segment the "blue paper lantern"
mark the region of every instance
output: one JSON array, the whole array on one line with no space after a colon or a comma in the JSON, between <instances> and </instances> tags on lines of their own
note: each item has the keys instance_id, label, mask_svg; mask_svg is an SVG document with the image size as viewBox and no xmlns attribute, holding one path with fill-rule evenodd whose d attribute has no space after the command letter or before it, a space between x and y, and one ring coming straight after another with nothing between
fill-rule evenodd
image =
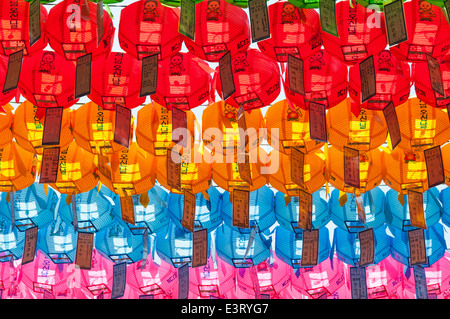
<instances>
[{"instance_id":1,"label":"blue paper lantern","mask_svg":"<svg viewBox=\"0 0 450 319\"><path fill-rule=\"evenodd\" d=\"M439 198L442 204L442 211L441 220L443 224L449 227L450 227L450 187L445 187L440 191Z\"/></svg>"},{"instance_id":2,"label":"blue paper lantern","mask_svg":"<svg viewBox=\"0 0 450 319\"><path fill-rule=\"evenodd\" d=\"M77 240L77 234L72 225L66 222L58 216L48 225L44 229L39 229L38 236L37 248L56 264L62 264L73 263L75 260Z\"/></svg>"},{"instance_id":3,"label":"blue paper lantern","mask_svg":"<svg viewBox=\"0 0 450 319\"><path fill-rule=\"evenodd\" d=\"M275 196L275 215L276 219L281 226L296 233L302 233L302 229L298 227L299 213L299 197L291 197L290 201L286 206L285 199L285 194L282 192L277 192ZM312 229L319 229L325 226L330 221L330 217L327 200L321 197L320 190L312 193Z\"/></svg>"},{"instance_id":4,"label":"blue paper lantern","mask_svg":"<svg viewBox=\"0 0 450 319\"><path fill-rule=\"evenodd\" d=\"M202 193L196 193L196 207L194 225L194 231L207 228L209 232L215 229L222 223L221 207L222 209L222 197L219 191L212 185L207 191L209 199L209 201L204 197ZM183 215L184 199L184 195L174 193L170 193L169 197L167 210L172 221L179 227L183 227L181 223Z\"/></svg>"},{"instance_id":5,"label":"blue paper lantern","mask_svg":"<svg viewBox=\"0 0 450 319\"><path fill-rule=\"evenodd\" d=\"M380 188L376 187L360 195L364 203L366 222L364 224L359 221L355 194L347 193L347 202L341 207L339 200L340 191L338 189L334 189L330 194L329 205L331 219L336 226L351 233L356 233L364 230L368 228L377 228L384 224L386 220L384 211L386 198L384 193Z\"/></svg>"},{"instance_id":6,"label":"blue paper lantern","mask_svg":"<svg viewBox=\"0 0 450 319\"><path fill-rule=\"evenodd\" d=\"M386 194L386 208L385 208L387 223L401 230L406 231L417 228L411 225L408 201L408 196L403 195L404 201L404 206L399 201L397 192L391 188ZM431 188L424 192L423 193L423 198L424 216L427 227L434 225L440 221L442 213L442 205L439 199L439 191L435 188Z\"/></svg>"},{"instance_id":7,"label":"blue paper lantern","mask_svg":"<svg viewBox=\"0 0 450 319\"><path fill-rule=\"evenodd\" d=\"M274 210L275 206L275 197L273 191L267 186L265 185L254 191L250 192L249 209L249 220L250 228L241 228L232 225L233 207L229 194L226 190L222 195L222 217L225 224L230 227L242 233L250 233L253 227L257 227L260 232L263 232L273 225L276 221Z\"/></svg>"},{"instance_id":8,"label":"blue paper lantern","mask_svg":"<svg viewBox=\"0 0 450 319\"><path fill-rule=\"evenodd\" d=\"M16 227L12 228L11 219L7 214L4 214L2 210L0 213L0 262L4 262L8 261L22 258L24 246L25 232L19 231Z\"/></svg>"},{"instance_id":9,"label":"blue paper lantern","mask_svg":"<svg viewBox=\"0 0 450 319\"><path fill-rule=\"evenodd\" d=\"M286 229L283 227L278 226L275 231L275 251L278 258L295 269L304 267L301 265L302 256L303 232L295 233ZM329 257L330 249L331 248L328 228L324 226L319 229L318 258L318 265L327 258ZM311 267L309 266L303 266L306 267Z\"/></svg>"}]
</instances>

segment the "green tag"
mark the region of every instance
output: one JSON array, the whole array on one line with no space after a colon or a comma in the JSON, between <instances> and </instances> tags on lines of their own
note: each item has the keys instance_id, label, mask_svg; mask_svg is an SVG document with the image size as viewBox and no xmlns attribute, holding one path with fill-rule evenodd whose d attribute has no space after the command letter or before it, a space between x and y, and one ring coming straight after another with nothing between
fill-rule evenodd
<instances>
[{"instance_id":1,"label":"green tag","mask_svg":"<svg viewBox=\"0 0 450 319\"><path fill-rule=\"evenodd\" d=\"M336 4L335 0L319 0L319 8L321 27L323 31L333 35L339 37L338 33L336 15Z\"/></svg>"},{"instance_id":2,"label":"green tag","mask_svg":"<svg viewBox=\"0 0 450 319\"><path fill-rule=\"evenodd\" d=\"M384 6L384 12L386 27L387 34L390 47L403 42L408 40L407 35L406 23L403 4L402 0L397 0Z\"/></svg>"},{"instance_id":3,"label":"green tag","mask_svg":"<svg viewBox=\"0 0 450 319\"><path fill-rule=\"evenodd\" d=\"M192 0L181 0L180 13L179 32L194 41L195 33L195 2Z\"/></svg>"}]
</instances>

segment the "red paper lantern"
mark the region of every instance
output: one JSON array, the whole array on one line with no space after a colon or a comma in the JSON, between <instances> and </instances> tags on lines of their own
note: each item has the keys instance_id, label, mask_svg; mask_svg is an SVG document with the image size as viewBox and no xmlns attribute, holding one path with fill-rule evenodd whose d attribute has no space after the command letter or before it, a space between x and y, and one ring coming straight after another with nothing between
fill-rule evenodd
<instances>
[{"instance_id":1,"label":"red paper lantern","mask_svg":"<svg viewBox=\"0 0 450 319\"><path fill-rule=\"evenodd\" d=\"M445 108L450 102L450 53L448 52L439 59L439 64L445 95L444 97L439 93L434 91L431 84L429 71L428 67L428 63L414 63L412 67L413 69L413 73L414 83L416 95L420 100L431 106L441 108Z\"/></svg>"},{"instance_id":2,"label":"red paper lantern","mask_svg":"<svg viewBox=\"0 0 450 319\"><path fill-rule=\"evenodd\" d=\"M47 30L49 43L53 50L65 57L68 60L74 61L79 57L92 52L92 61L100 57L108 55L111 51L113 43L115 29L112 21L106 10L103 10L103 36L97 47L97 17L96 19L97 4L86 0L64 0L53 7L50 11L48 17L48 25ZM85 20L82 14L83 8L85 1L89 9L89 20Z\"/></svg>"},{"instance_id":3,"label":"red paper lantern","mask_svg":"<svg viewBox=\"0 0 450 319\"><path fill-rule=\"evenodd\" d=\"M246 13L243 9L228 3L223 0L205 0L196 5L195 42L188 37L184 37L185 45L191 53L204 60L211 62L218 62L221 57L228 51L233 56L240 52L246 51L251 43L249 21Z\"/></svg>"},{"instance_id":4,"label":"red paper lantern","mask_svg":"<svg viewBox=\"0 0 450 319\"><path fill-rule=\"evenodd\" d=\"M180 10L177 8L171 8L163 5L157 0L140 0L129 5L122 9L121 14L118 34L120 46L124 51L140 60L144 57L157 53L159 54L159 60L165 59L180 51L183 41L183 37L178 31Z\"/></svg>"},{"instance_id":5,"label":"red paper lantern","mask_svg":"<svg viewBox=\"0 0 450 319\"><path fill-rule=\"evenodd\" d=\"M113 52L105 59L99 59L92 62L92 77L91 92L88 96L94 103L105 109L115 109L115 105L119 104L130 109L138 106L144 103L146 96L140 97L140 88L142 72L141 62L129 54L120 52Z\"/></svg>"},{"instance_id":6,"label":"red paper lantern","mask_svg":"<svg viewBox=\"0 0 450 319\"><path fill-rule=\"evenodd\" d=\"M190 53L179 52L170 58L159 62L157 90L151 97L154 101L170 110L174 107L185 110L191 109L200 105L208 99L210 88L210 76L207 63Z\"/></svg>"},{"instance_id":7,"label":"red paper lantern","mask_svg":"<svg viewBox=\"0 0 450 319\"><path fill-rule=\"evenodd\" d=\"M354 0L350 0L353 2L341 1L336 4L336 9L338 37L322 30L322 39L325 50L334 55L340 60L349 65L355 64L363 60L372 55L376 55L386 48L387 42L385 27L384 15L379 13L379 25L372 26L368 22L372 20L371 14L377 14L361 5Z\"/></svg>"},{"instance_id":8,"label":"red paper lantern","mask_svg":"<svg viewBox=\"0 0 450 319\"><path fill-rule=\"evenodd\" d=\"M302 95L291 90L288 77L289 71L288 67L285 73L285 79L284 88L286 97L296 105L304 109L309 109L309 101L324 104L328 109L342 102L347 96L348 79L347 81L348 69L347 65L342 62L325 50L321 50L307 59L303 60L304 92L306 94Z\"/></svg>"},{"instance_id":9,"label":"red paper lantern","mask_svg":"<svg viewBox=\"0 0 450 319\"><path fill-rule=\"evenodd\" d=\"M408 40L390 48L393 54L399 59L410 62L422 62L426 61L426 55L429 54L437 58L446 53L450 47L450 27L443 12L440 7L431 4L424 0L413 0L404 3L404 9L408 38Z\"/></svg>"},{"instance_id":10,"label":"red paper lantern","mask_svg":"<svg viewBox=\"0 0 450 319\"><path fill-rule=\"evenodd\" d=\"M262 53L280 62L287 62L288 54L304 59L312 55L320 49L322 44L321 33L321 29L319 15L314 9L302 9L295 7L292 3L285 1L279 1L268 6L268 11L270 24L271 38L257 42L257 44Z\"/></svg>"},{"instance_id":11,"label":"red paper lantern","mask_svg":"<svg viewBox=\"0 0 450 319\"><path fill-rule=\"evenodd\" d=\"M74 99L76 70L73 62L68 61L61 56L52 51L45 50L40 53L24 60L22 66L19 83L19 88L22 95L29 101L40 108L55 107L61 107L68 108L76 103L79 99Z\"/></svg>"},{"instance_id":12,"label":"red paper lantern","mask_svg":"<svg viewBox=\"0 0 450 319\"><path fill-rule=\"evenodd\" d=\"M2 92L3 87L0 86L0 112L4 112L4 109L1 108L8 103L16 96L17 90L18 89L11 90L6 92ZM8 65L8 58L4 56L0 56L0 83L5 83Z\"/></svg>"},{"instance_id":13,"label":"red paper lantern","mask_svg":"<svg viewBox=\"0 0 450 319\"><path fill-rule=\"evenodd\" d=\"M24 0L16 0L12 1L2 0L0 6L0 55L10 55L18 50L23 49L24 56L31 56L43 50L47 46L46 23L48 13L44 6L40 4L40 19L41 37L32 46L30 45L29 22L29 11L30 3Z\"/></svg>"},{"instance_id":14,"label":"red paper lantern","mask_svg":"<svg viewBox=\"0 0 450 319\"><path fill-rule=\"evenodd\" d=\"M389 50L385 50L373 57L376 80L376 95L361 104L361 82L359 64L350 67L349 76L349 94L355 105L358 109L362 108L374 110L381 110L392 101L395 106L402 104L408 99L410 93L411 81L411 74L409 64L406 62L398 60Z\"/></svg>"},{"instance_id":15,"label":"red paper lantern","mask_svg":"<svg viewBox=\"0 0 450 319\"><path fill-rule=\"evenodd\" d=\"M237 108L244 104L245 111L266 106L273 102L278 96L280 92L280 72L277 62L255 49L251 49L238 54L231 60L234 83L236 91L229 98L225 100L226 103ZM219 96L223 99L222 87L220 74L217 70L215 83Z\"/></svg>"}]
</instances>

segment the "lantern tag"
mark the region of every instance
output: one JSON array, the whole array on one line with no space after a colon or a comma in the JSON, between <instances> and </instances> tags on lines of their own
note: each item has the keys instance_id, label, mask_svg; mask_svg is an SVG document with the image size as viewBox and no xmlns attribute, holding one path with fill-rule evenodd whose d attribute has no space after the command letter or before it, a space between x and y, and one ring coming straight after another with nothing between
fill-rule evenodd
<instances>
[{"instance_id":1,"label":"lantern tag","mask_svg":"<svg viewBox=\"0 0 450 319\"><path fill-rule=\"evenodd\" d=\"M439 62L437 58L430 56L432 55L427 54L427 62L429 73L430 80L432 89L436 92L445 97L445 93L444 89L442 76L440 68Z\"/></svg>"},{"instance_id":2,"label":"lantern tag","mask_svg":"<svg viewBox=\"0 0 450 319\"><path fill-rule=\"evenodd\" d=\"M431 188L445 183L445 176L442 156L441 149L439 145L425 150L424 153L426 164L427 169L428 187Z\"/></svg>"},{"instance_id":3,"label":"lantern tag","mask_svg":"<svg viewBox=\"0 0 450 319\"><path fill-rule=\"evenodd\" d=\"M395 107L392 101L391 102L387 104L385 108L382 110L384 115L390 137L392 150L399 144L401 140L401 136L398 118L396 112Z\"/></svg>"},{"instance_id":4,"label":"lantern tag","mask_svg":"<svg viewBox=\"0 0 450 319\"><path fill-rule=\"evenodd\" d=\"M299 192L299 216L298 227L305 230L310 231L312 227L312 195L309 193L305 191L300 189Z\"/></svg>"},{"instance_id":5,"label":"lantern tag","mask_svg":"<svg viewBox=\"0 0 450 319\"><path fill-rule=\"evenodd\" d=\"M116 103L115 119L114 142L119 144L129 149L130 138L131 132L131 119L132 115L131 110Z\"/></svg>"},{"instance_id":6,"label":"lantern tag","mask_svg":"<svg viewBox=\"0 0 450 319\"><path fill-rule=\"evenodd\" d=\"M192 232L194 232L195 217L196 205L196 195L188 191L185 191L184 194L183 212L182 219L182 226Z\"/></svg>"},{"instance_id":7,"label":"lantern tag","mask_svg":"<svg viewBox=\"0 0 450 319\"><path fill-rule=\"evenodd\" d=\"M420 228L408 231L409 250L410 254L410 266L425 264L427 263L427 259L425 241L424 230Z\"/></svg>"},{"instance_id":8,"label":"lantern tag","mask_svg":"<svg viewBox=\"0 0 450 319\"><path fill-rule=\"evenodd\" d=\"M140 97L151 95L156 93L157 86L158 66L158 54L155 54L142 58L142 73L141 78Z\"/></svg>"},{"instance_id":9,"label":"lantern tag","mask_svg":"<svg viewBox=\"0 0 450 319\"><path fill-rule=\"evenodd\" d=\"M419 192L408 190L408 206L410 215L411 225L411 226L418 227L423 229L427 229L426 224L424 213L423 202L423 194Z\"/></svg>"},{"instance_id":10,"label":"lantern tag","mask_svg":"<svg viewBox=\"0 0 450 319\"><path fill-rule=\"evenodd\" d=\"M359 164L359 151L355 149L350 148L346 146L343 147L344 153L344 183L352 187L360 188Z\"/></svg>"},{"instance_id":11,"label":"lantern tag","mask_svg":"<svg viewBox=\"0 0 450 319\"><path fill-rule=\"evenodd\" d=\"M413 266L414 276L416 299L428 299L427 284L425 269L425 268L422 267L418 265L414 265L416 266Z\"/></svg>"},{"instance_id":12,"label":"lantern tag","mask_svg":"<svg viewBox=\"0 0 450 319\"><path fill-rule=\"evenodd\" d=\"M291 147L291 178L292 182L293 182L299 186L304 187L304 172L305 158L305 154L297 147Z\"/></svg>"},{"instance_id":13,"label":"lantern tag","mask_svg":"<svg viewBox=\"0 0 450 319\"><path fill-rule=\"evenodd\" d=\"M302 253L301 264L303 267L308 266L313 266L317 265L318 261L318 251L319 233L319 229L314 229L302 232L303 236L302 243Z\"/></svg>"},{"instance_id":14,"label":"lantern tag","mask_svg":"<svg viewBox=\"0 0 450 319\"><path fill-rule=\"evenodd\" d=\"M389 46L393 46L408 40L405 15L404 13L403 0L397 0L384 5L384 13Z\"/></svg>"},{"instance_id":15,"label":"lantern tag","mask_svg":"<svg viewBox=\"0 0 450 319\"><path fill-rule=\"evenodd\" d=\"M309 125L310 135L311 139L322 142L327 143L327 138L326 113L326 106L322 104L309 101Z\"/></svg>"},{"instance_id":16,"label":"lantern tag","mask_svg":"<svg viewBox=\"0 0 450 319\"><path fill-rule=\"evenodd\" d=\"M94 240L94 233L84 232L78 232L77 241L76 255L75 260L75 264L81 269L91 269Z\"/></svg>"},{"instance_id":17,"label":"lantern tag","mask_svg":"<svg viewBox=\"0 0 450 319\"><path fill-rule=\"evenodd\" d=\"M234 94L236 91L233 74L231 59L231 52L227 51L219 60L219 69L223 100L227 100L230 96Z\"/></svg>"},{"instance_id":18,"label":"lantern tag","mask_svg":"<svg viewBox=\"0 0 450 319\"><path fill-rule=\"evenodd\" d=\"M175 190L181 191L181 155L177 152L170 149L167 149L166 157L167 181L168 185L172 188L177 189Z\"/></svg>"},{"instance_id":19,"label":"lantern tag","mask_svg":"<svg viewBox=\"0 0 450 319\"><path fill-rule=\"evenodd\" d=\"M30 228L26 229L25 234L25 240L23 253L22 262L21 264L24 265L28 263L33 261L35 256L37 244L38 227L36 226L35 226Z\"/></svg>"},{"instance_id":20,"label":"lantern tag","mask_svg":"<svg viewBox=\"0 0 450 319\"><path fill-rule=\"evenodd\" d=\"M31 46L38 41L41 37L41 13L40 0L35 0L30 3L29 8L29 32L30 46Z\"/></svg>"},{"instance_id":21,"label":"lantern tag","mask_svg":"<svg viewBox=\"0 0 450 319\"><path fill-rule=\"evenodd\" d=\"M172 108L172 141L176 144L178 144L184 148L188 148L187 137L187 113L177 108Z\"/></svg>"},{"instance_id":22,"label":"lantern tag","mask_svg":"<svg viewBox=\"0 0 450 319\"><path fill-rule=\"evenodd\" d=\"M178 268L178 299L188 299L189 291L189 268L190 268L188 263L185 263L184 265Z\"/></svg>"},{"instance_id":23,"label":"lantern tag","mask_svg":"<svg viewBox=\"0 0 450 319\"><path fill-rule=\"evenodd\" d=\"M194 268L199 266L203 266L207 264L208 241L208 231L205 227L205 229L198 230L192 233L193 247L192 252L193 250L192 257L192 263L191 267Z\"/></svg>"},{"instance_id":24,"label":"lantern tag","mask_svg":"<svg viewBox=\"0 0 450 319\"><path fill-rule=\"evenodd\" d=\"M121 212L121 216L122 220L133 225L135 225L135 215L133 197L131 196L127 196L123 197L120 197Z\"/></svg>"},{"instance_id":25,"label":"lantern tag","mask_svg":"<svg viewBox=\"0 0 450 319\"><path fill-rule=\"evenodd\" d=\"M196 12L195 8L196 4L194 0L181 0L180 10L179 31L182 34L186 36L193 41L195 40L195 18Z\"/></svg>"},{"instance_id":26,"label":"lantern tag","mask_svg":"<svg viewBox=\"0 0 450 319\"><path fill-rule=\"evenodd\" d=\"M84 55L77 58L76 63L76 69L75 92L75 100L83 96L90 94L91 90L91 74L92 52Z\"/></svg>"},{"instance_id":27,"label":"lantern tag","mask_svg":"<svg viewBox=\"0 0 450 319\"><path fill-rule=\"evenodd\" d=\"M60 147L53 147L51 148L44 148L42 156L40 178L38 183L56 183L59 167L59 161Z\"/></svg>"},{"instance_id":28,"label":"lantern tag","mask_svg":"<svg viewBox=\"0 0 450 319\"><path fill-rule=\"evenodd\" d=\"M236 227L245 228L250 228L249 221L249 212L250 196L250 192L246 190L236 189L232 189L232 202L233 210L232 215L233 218L232 225Z\"/></svg>"},{"instance_id":29,"label":"lantern tag","mask_svg":"<svg viewBox=\"0 0 450 319\"><path fill-rule=\"evenodd\" d=\"M50 107L45 109L45 119L43 131L42 145L58 145L60 142L61 126L63 114L63 107Z\"/></svg>"},{"instance_id":30,"label":"lantern tag","mask_svg":"<svg viewBox=\"0 0 450 319\"><path fill-rule=\"evenodd\" d=\"M367 292L366 271L365 267L350 267L351 294L353 300L354 299L368 299Z\"/></svg>"},{"instance_id":31,"label":"lantern tag","mask_svg":"<svg viewBox=\"0 0 450 319\"><path fill-rule=\"evenodd\" d=\"M264 40L270 38L270 30L268 13L267 2L266 0L249 0L248 5L250 17L251 29L252 43Z\"/></svg>"},{"instance_id":32,"label":"lantern tag","mask_svg":"<svg viewBox=\"0 0 450 319\"><path fill-rule=\"evenodd\" d=\"M319 3L319 11L321 27L322 31L326 32L339 38L337 25L336 4L335 0L320 0Z\"/></svg>"},{"instance_id":33,"label":"lantern tag","mask_svg":"<svg viewBox=\"0 0 450 319\"><path fill-rule=\"evenodd\" d=\"M374 64L373 55L360 62L359 66L361 85L361 103L363 103L371 98L376 95L376 81L375 68Z\"/></svg>"},{"instance_id":34,"label":"lantern tag","mask_svg":"<svg viewBox=\"0 0 450 319\"><path fill-rule=\"evenodd\" d=\"M2 92L4 93L12 90L17 89L20 76L22 64L23 54L23 49L20 50L9 55L8 60L8 64L7 71L3 88Z\"/></svg>"},{"instance_id":35,"label":"lantern tag","mask_svg":"<svg viewBox=\"0 0 450 319\"><path fill-rule=\"evenodd\" d=\"M359 267L367 266L368 265L373 263L374 261L374 235L372 227L358 233L358 235L360 243L360 254Z\"/></svg>"},{"instance_id":36,"label":"lantern tag","mask_svg":"<svg viewBox=\"0 0 450 319\"><path fill-rule=\"evenodd\" d=\"M288 56L288 76L289 86L290 90L296 93L301 95L305 95L304 82L303 60L294 56L290 54Z\"/></svg>"},{"instance_id":37,"label":"lantern tag","mask_svg":"<svg viewBox=\"0 0 450 319\"><path fill-rule=\"evenodd\" d=\"M118 264L114 264L113 269L113 281L111 295L111 299L121 298L124 294L126 283L126 275L127 265L126 261Z\"/></svg>"}]
</instances>

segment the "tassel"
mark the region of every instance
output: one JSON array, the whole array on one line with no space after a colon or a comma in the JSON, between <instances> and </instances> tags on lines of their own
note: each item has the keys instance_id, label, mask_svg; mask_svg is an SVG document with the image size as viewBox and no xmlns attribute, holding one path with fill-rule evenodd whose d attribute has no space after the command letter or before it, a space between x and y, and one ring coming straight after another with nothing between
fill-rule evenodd
<instances>
[{"instance_id":1,"label":"tassel","mask_svg":"<svg viewBox=\"0 0 450 319\"><path fill-rule=\"evenodd\" d=\"M401 192L400 194L399 192L398 199L402 206L406 205L405 204L404 196Z\"/></svg>"},{"instance_id":2,"label":"tassel","mask_svg":"<svg viewBox=\"0 0 450 319\"><path fill-rule=\"evenodd\" d=\"M44 190L45 195L48 195L48 184L43 184Z\"/></svg>"},{"instance_id":3,"label":"tassel","mask_svg":"<svg viewBox=\"0 0 450 319\"><path fill-rule=\"evenodd\" d=\"M284 197L285 205L287 206L291 201L291 196L290 196L286 194Z\"/></svg>"},{"instance_id":4,"label":"tassel","mask_svg":"<svg viewBox=\"0 0 450 319\"><path fill-rule=\"evenodd\" d=\"M140 204L145 207L146 209L149 203L149 199L148 192L143 192L145 193L140 194Z\"/></svg>"},{"instance_id":5,"label":"tassel","mask_svg":"<svg viewBox=\"0 0 450 319\"><path fill-rule=\"evenodd\" d=\"M72 196L70 196L69 193L66 197L66 204L69 206L72 202Z\"/></svg>"},{"instance_id":6,"label":"tassel","mask_svg":"<svg viewBox=\"0 0 450 319\"><path fill-rule=\"evenodd\" d=\"M339 202L341 207L345 206L344 205L347 201L347 194L345 192L339 191Z\"/></svg>"}]
</instances>

